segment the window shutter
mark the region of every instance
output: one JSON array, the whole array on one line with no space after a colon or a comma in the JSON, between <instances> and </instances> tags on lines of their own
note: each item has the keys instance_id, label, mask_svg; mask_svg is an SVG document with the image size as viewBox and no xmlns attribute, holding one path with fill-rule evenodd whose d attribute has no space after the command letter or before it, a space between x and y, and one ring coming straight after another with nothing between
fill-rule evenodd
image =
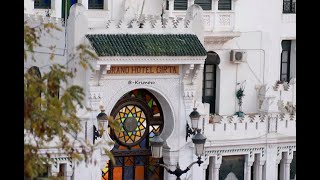
<instances>
[{"instance_id":1,"label":"window shutter","mask_svg":"<svg viewBox=\"0 0 320 180\"><path fill-rule=\"evenodd\" d=\"M200 5L203 10L211 10L212 8L212 0L195 0L195 4L196 4Z\"/></svg>"},{"instance_id":2,"label":"window shutter","mask_svg":"<svg viewBox=\"0 0 320 180\"><path fill-rule=\"evenodd\" d=\"M174 10L187 10L188 4L188 0L175 0L174 3Z\"/></svg>"},{"instance_id":3,"label":"window shutter","mask_svg":"<svg viewBox=\"0 0 320 180\"><path fill-rule=\"evenodd\" d=\"M232 5L231 7L232 3L231 5L231 0L219 0L218 3L218 10L232 10Z\"/></svg>"}]
</instances>

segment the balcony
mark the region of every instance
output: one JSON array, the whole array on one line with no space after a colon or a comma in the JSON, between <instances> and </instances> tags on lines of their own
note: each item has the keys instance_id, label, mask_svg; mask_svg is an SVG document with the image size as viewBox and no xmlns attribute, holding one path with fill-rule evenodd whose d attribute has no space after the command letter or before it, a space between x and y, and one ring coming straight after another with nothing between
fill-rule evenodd
<instances>
[{"instance_id":1,"label":"balcony","mask_svg":"<svg viewBox=\"0 0 320 180\"><path fill-rule=\"evenodd\" d=\"M203 11L204 28L206 32L218 32L233 31L234 29L234 20L235 18L234 13L235 15L234 11ZM172 14L173 17L181 18L185 18L186 12L187 11L173 11Z\"/></svg>"}]
</instances>

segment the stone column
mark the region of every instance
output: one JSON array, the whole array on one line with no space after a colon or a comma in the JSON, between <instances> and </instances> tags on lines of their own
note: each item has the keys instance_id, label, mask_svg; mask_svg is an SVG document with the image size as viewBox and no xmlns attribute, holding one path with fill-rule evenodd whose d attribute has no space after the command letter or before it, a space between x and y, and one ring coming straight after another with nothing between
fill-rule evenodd
<instances>
[{"instance_id":1,"label":"stone column","mask_svg":"<svg viewBox=\"0 0 320 180\"><path fill-rule=\"evenodd\" d=\"M265 164L265 160L263 159L261 154L256 154L255 158L256 160L254 162L254 176L253 180L262 180L263 174L263 165Z\"/></svg>"},{"instance_id":2,"label":"stone column","mask_svg":"<svg viewBox=\"0 0 320 180\"><path fill-rule=\"evenodd\" d=\"M244 180L251 180L251 168L253 164L254 160L254 155L251 153L247 155L246 154L245 158L244 175Z\"/></svg>"},{"instance_id":3,"label":"stone column","mask_svg":"<svg viewBox=\"0 0 320 180\"><path fill-rule=\"evenodd\" d=\"M280 180L290 180L290 164L292 161L293 157L292 152L290 155L288 152L284 152L282 157L283 157L281 161L280 168Z\"/></svg>"},{"instance_id":4,"label":"stone column","mask_svg":"<svg viewBox=\"0 0 320 180\"><path fill-rule=\"evenodd\" d=\"M220 155L216 156L210 157L209 162L209 180L219 180L219 171L222 161L222 157L223 156Z\"/></svg>"},{"instance_id":5,"label":"stone column","mask_svg":"<svg viewBox=\"0 0 320 180\"><path fill-rule=\"evenodd\" d=\"M263 180L267 180L272 179L272 180L277 178L277 175L275 173L275 169L277 169L277 164L276 162L278 158L277 153L277 146L273 144L270 144L266 146L266 150L265 155L266 153L265 164L263 170Z\"/></svg>"}]
</instances>

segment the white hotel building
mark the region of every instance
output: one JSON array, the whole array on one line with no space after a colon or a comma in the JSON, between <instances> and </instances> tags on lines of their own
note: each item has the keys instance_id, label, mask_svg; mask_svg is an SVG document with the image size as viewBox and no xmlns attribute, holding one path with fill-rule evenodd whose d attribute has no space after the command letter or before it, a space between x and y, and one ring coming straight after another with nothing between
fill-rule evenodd
<instances>
[{"instance_id":1,"label":"white hotel building","mask_svg":"<svg viewBox=\"0 0 320 180\"><path fill-rule=\"evenodd\" d=\"M191 126L189 115L195 107L201 116L199 126L206 139L202 165L193 165L189 171L181 175L181 179L188 180L287 180L296 179L295 161L296 139L296 0L101 0L24 0L25 8L25 21L36 26L42 21L55 23L63 29L55 34L55 38L48 36L41 37L42 46L36 49L36 62L28 60L25 64L25 71L31 68L38 69L42 73L49 70L49 65L53 63L68 64L68 68L77 68L76 64L69 59L76 46L83 43L91 46L99 56L99 60L90 60L95 71L83 71L78 68L77 75L70 83L82 86L86 92L85 105L93 110L79 112L83 129L82 137L94 143L93 127L99 128L97 116L100 112L99 104L105 104L105 114L114 116L120 123L122 128L118 134L111 130L95 141L114 141L112 148L105 143L93 153L93 157L98 160L97 164L77 163L70 158L58 153L54 148L42 149L52 154L56 163L48 168L48 173L52 175L62 174L69 180L145 180L154 179L175 180L176 176L154 164L149 144L156 131L160 132L160 137L164 140L162 164L167 165L173 172L178 162L182 170L197 159L191 137L187 137L187 124ZM116 164L112 165L102 148L110 148L116 159ZM236 93L243 86L244 94L240 108ZM55 45L55 61L49 61L50 45Z\"/></svg>"}]
</instances>

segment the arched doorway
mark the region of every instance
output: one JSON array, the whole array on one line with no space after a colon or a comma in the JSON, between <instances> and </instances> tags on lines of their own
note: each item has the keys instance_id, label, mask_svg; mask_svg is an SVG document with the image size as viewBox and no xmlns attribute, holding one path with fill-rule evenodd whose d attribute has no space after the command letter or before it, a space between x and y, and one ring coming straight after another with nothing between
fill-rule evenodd
<instances>
[{"instance_id":1,"label":"arched doorway","mask_svg":"<svg viewBox=\"0 0 320 180\"><path fill-rule=\"evenodd\" d=\"M118 132L111 130L110 135L115 144L113 149L111 151L115 159L115 164L107 163L107 167L103 169L103 180L163 180L163 168L159 166L155 166L155 159L151 159L151 152L149 142L150 138L154 137L156 131L161 133L163 126L163 114L162 109L157 99L148 91L144 89L135 89L122 96L118 101L111 112L111 116L120 123L120 131Z\"/></svg>"}]
</instances>

